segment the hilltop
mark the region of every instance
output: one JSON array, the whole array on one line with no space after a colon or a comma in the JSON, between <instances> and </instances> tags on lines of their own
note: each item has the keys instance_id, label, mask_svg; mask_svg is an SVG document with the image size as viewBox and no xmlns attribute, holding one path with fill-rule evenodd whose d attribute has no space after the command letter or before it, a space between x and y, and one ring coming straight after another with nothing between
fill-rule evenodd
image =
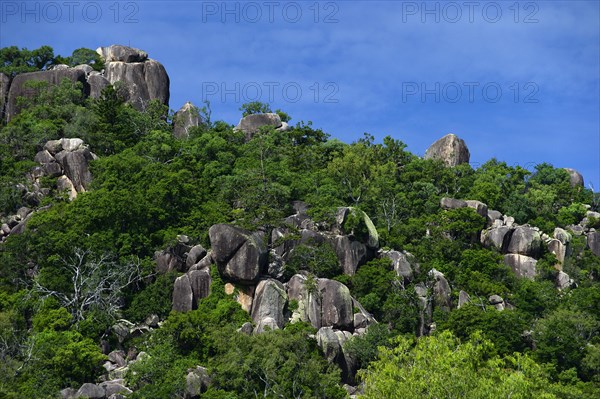
<instances>
[{"instance_id":1,"label":"hilltop","mask_svg":"<svg viewBox=\"0 0 600 399\"><path fill-rule=\"evenodd\" d=\"M10 398L252 398L256 397L339 398L443 398L449 397L595 398L600 392L600 194L585 188L583 175L543 163L531 171L493 158L474 170L469 163L471 152L458 132L435 138L423 158L413 155L399 137L388 137L378 144L370 134L350 145L331 138L324 131L262 103L243 104L239 121L215 121L208 104L185 103L176 113L169 109L169 77L164 67L142 50L110 45L96 50L78 49L69 57L55 56L49 46L32 52L15 48L0 49L0 319L0 396Z\"/></svg>"}]
</instances>

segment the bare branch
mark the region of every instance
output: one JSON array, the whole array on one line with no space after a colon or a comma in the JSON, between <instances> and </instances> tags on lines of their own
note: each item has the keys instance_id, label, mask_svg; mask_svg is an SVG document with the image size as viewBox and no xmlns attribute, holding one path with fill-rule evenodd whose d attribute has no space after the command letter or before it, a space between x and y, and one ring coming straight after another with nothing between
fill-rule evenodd
<instances>
[{"instance_id":1,"label":"bare branch","mask_svg":"<svg viewBox=\"0 0 600 399\"><path fill-rule=\"evenodd\" d=\"M40 284L39 280L34 280L34 290L44 298L52 296L57 299L60 305L70 311L75 321L78 322L84 319L87 312L94 307L115 318L120 307L123 290L147 277L142 272L139 259L123 264L112 261L106 253L98 257L86 250L76 249L72 257L63 260L66 272L70 274L71 286L70 292L62 292L50 289Z\"/></svg>"}]
</instances>

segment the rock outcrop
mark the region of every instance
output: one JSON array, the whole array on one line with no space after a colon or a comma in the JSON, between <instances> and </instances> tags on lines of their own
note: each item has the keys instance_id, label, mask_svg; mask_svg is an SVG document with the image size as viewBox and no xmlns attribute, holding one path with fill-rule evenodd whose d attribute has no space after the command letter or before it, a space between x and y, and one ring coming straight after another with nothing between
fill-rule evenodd
<instances>
[{"instance_id":1,"label":"rock outcrop","mask_svg":"<svg viewBox=\"0 0 600 399\"><path fill-rule=\"evenodd\" d=\"M424 158L429 159L441 160L447 167L453 167L464 163L468 163L470 159L470 154L467 146L464 141L453 134L448 134L435 142L427 149Z\"/></svg>"},{"instance_id":2,"label":"rock outcrop","mask_svg":"<svg viewBox=\"0 0 600 399\"><path fill-rule=\"evenodd\" d=\"M173 271L185 272L189 270L191 266L188 266L187 260L193 248L188 244L189 238L185 236L180 236L175 244L163 250L155 252L154 257L156 264L156 270L160 273L165 273ZM190 256L195 257L201 254L194 253Z\"/></svg>"},{"instance_id":3,"label":"rock outcrop","mask_svg":"<svg viewBox=\"0 0 600 399\"><path fill-rule=\"evenodd\" d=\"M28 82L45 82L50 85L59 85L64 78L72 82L80 82L86 93L86 76L85 72L79 69L69 68L67 69L57 69L19 74L14 77L10 83L10 87L7 101L5 111L6 120L9 121L21 110L16 100L20 97L31 98L37 91L29 86Z\"/></svg>"},{"instance_id":4,"label":"rock outcrop","mask_svg":"<svg viewBox=\"0 0 600 399\"><path fill-rule=\"evenodd\" d=\"M289 300L294 300L298 303L298 307L292 315L292 320L299 320L309 322L316 328L327 327L331 327L348 331L352 331L354 324L353 304L351 295L347 287L343 284L334 280L317 278L312 280L303 275L298 274L293 276L287 284Z\"/></svg>"},{"instance_id":5,"label":"rock outcrop","mask_svg":"<svg viewBox=\"0 0 600 399\"><path fill-rule=\"evenodd\" d=\"M5 108L8 96L10 84L10 78L6 75L4 73L0 73L0 119L4 120L4 116Z\"/></svg>"},{"instance_id":6,"label":"rock outcrop","mask_svg":"<svg viewBox=\"0 0 600 399\"><path fill-rule=\"evenodd\" d=\"M257 285L252 306L251 316L254 323L258 326L264 326L267 318L271 318L274 323L275 328L280 329L284 327L284 322L283 311L287 301L287 295L284 287L282 283L273 279L263 280ZM257 334L263 331L257 329Z\"/></svg>"},{"instance_id":7,"label":"rock outcrop","mask_svg":"<svg viewBox=\"0 0 600 399\"><path fill-rule=\"evenodd\" d=\"M356 365L356 359L347 351L345 349L344 344L353 337L349 332L345 331L336 330L331 327L323 327L318 330L316 336L317 342L329 362L336 364L339 366L342 372L342 381L351 385L355 383Z\"/></svg>"},{"instance_id":8,"label":"rock outcrop","mask_svg":"<svg viewBox=\"0 0 600 399\"><path fill-rule=\"evenodd\" d=\"M513 231L510 227L504 226L500 226L496 227L492 227L482 231L481 238L481 242L485 247L490 248L495 248L502 253L506 253L510 244Z\"/></svg>"},{"instance_id":9,"label":"rock outcrop","mask_svg":"<svg viewBox=\"0 0 600 399\"><path fill-rule=\"evenodd\" d=\"M254 135L258 132L261 127L266 126L271 126L274 128L280 128L284 126L279 115L275 113L260 113L258 114L251 114L243 117L235 128L235 130L239 130L244 133L247 141L251 140Z\"/></svg>"},{"instance_id":10,"label":"rock outcrop","mask_svg":"<svg viewBox=\"0 0 600 399\"><path fill-rule=\"evenodd\" d=\"M537 272L536 269L537 260L531 257L524 255L511 253L504 255L505 264L510 267L517 276L532 279L534 278Z\"/></svg>"},{"instance_id":11,"label":"rock outcrop","mask_svg":"<svg viewBox=\"0 0 600 399\"><path fill-rule=\"evenodd\" d=\"M113 85L121 81L126 95L126 100L139 110L143 110L149 101L155 99L159 100L162 104L168 104L170 95L169 88L170 81L166 71L162 64L152 59L149 59L143 62L133 62L131 63L119 61L107 62L105 65L105 77Z\"/></svg>"},{"instance_id":12,"label":"rock outcrop","mask_svg":"<svg viewBox=\"0 0 600 399\"><path fill-rule=\"evenodd\" d=\"M355 274L358 267L366 263L370 258L368 249L364 243L352 239L348 236L340 235L333 238L332 243L344 274L351 276Z\"/></svg>"},{"instance_id":13,"label":"rock outcrop","mask_svg":"<svg viewBox=\"0 0 600 399\"><path fill-rule=\"evenodd\" d=\"M468 293L462 290L459 292L458 303L457 308L459 309L472 301Z\"/></svg>"},{"instance_id":14,"label":"rock outcrop","mask_svg":"<svg viewBox=\"0 0 600 399\"><path fill-rule=\"evenodd\" d=\"M206 368L198 365L195 369L189 369L186 378L186 386L184 394L184 399L190 399L199 398L203 392L205 392L211 384L212 380Z\"/></svg>"},{"instance_id":15,"label":"rock outcrop","mask_svg":"<svg viewBox=\"0 0 600 399\"><path fill-rule=\"evenodd\" d=\"M103 75L99 74L92 74L87 77L87 82L89 86L89 96L92 98L98 98L101 96L102 92L105 88L111 84Z\"/></svg>"},{"instance_id":16,"label":"rock outcrop","mask_svg":"<svg viewBox=\"0 0 600 399\"><path fill-rule=\"evenodd\" d=\"M449 284L443 273L440 272L433 268L429 273L433 278L434 282L433 287L433 292L434 306L448 312L452 309L451 293L451 289Z\"/></svg>"},{"instance_id":17,"label":"rock outcrop","mask_svg":"<svg viewBox=\"0 0 600 399\"><path fill-rule=\"evenodd\" d=\"M541 249L541 236L538 230L532 227L524 226L518 226L514 231L511 237L507 250L510 253L524 255L536 258L540 255Z\"/></svg>"},{"instance_id":18,"label":"rock outcrop","mask_svg":"<svg viewBox=\"0 0 600 399\"><path fill-rule=\"evenodd\" d=\"M232 281L244 284L252 284L257 282L261 274L265 271L267 264L267 251L262 238L259 234L250 232L234 226L223 224L210 226L209 233L213 257L220 273L223 277Z\"/></svg>"},{"instance_id":19,"label":"rock outcrop","mask_svg":"<svg viewBox=\"0 0 600 399\"><path fill-rule=\"evenodd\" d=\"M587 241L587 245L590 249L595 255L600 256L600 232L594 231L589 233L588 232Z\"/></svg>"},{"instance_id":20,"label":"rock outcrop","mask_svg":"<svg viewBox=\"0 0 600 399\"><path fill-rule=\"evenodd\" d=\"M184 274L175 280L173 294L172 298L173 310L181 312L184 312L192 310L193 300L193 295L190 278L188 274Z\"/></svg>"},{"instance_id":21,"label":"rock outcrop","mask_svg":"<svg viewBox=\"0 0 600 399\"><path fill-rule=\"evenodd\" d=\"M564 169L569 175L570 183L572 187L578 187L576 186L584 187L584 181L583 177L577 170L570 168L564 168Z\"/></svg>"},{"instance_id":22,"label":"rock outcrop","mask_svg":"<svg viewBox=\"0 0 600 399\"><path fill-rule=\"evenodd\" d=\"M105 47L99 47L96 51L102 58L106 62L121 62L134 63L143 62L148 59L148 54L142 50L121 45L113 45Z\"/></svg>"},{"instance_id":23,"label":"rock outcrop","mask_svg":"<svg viewBox=\"0 0 600 399\"><path fill-rule=\"evenodd\" d=\"M401 251L403 252L392 250L387 251L380 251L379 257L383 258L387 258L391 260L392 266L398 277L402 277L405 283L412 281L415 272L419 273L419 265L413 255L405 251Z\"/></svg>"},{"instance_id":24,"label":"rock outcrop","mask_svg":"<svg viewBox=\"0 0 600 399\"><path fill-rule=\"evenodd\" d=\"M163 104L168 105L170 95L168 74L162 64L149 58L147 54L141 50L119 45L114 45L107 47L101 47L96 50L103 57L105 64L105 70L101 72L94 71L90 65L80 65L73 67L65 65L58 65L49 70L18 74L12 80L4 74L0 74L0 113L6 121L10 121L20 110L17 100L18 97L29 98L35 94L36 90L29 87L31 81L41 81L56 86L64 79L81 83L82 95L94 98L100 97L103 89L110 84L120 84L127 101L139 110L143 110L150 100L157 99Z\"/></svg>"},{"instance_id":25,"label":"rock outcrop","mask_svg":"<svg viewBox=\"0 0 600 399\"><path fill-rule=\"evenodd\" d=\"M173 135L177 138L181 139L188 138L189 134L188 132L190 128L199 126L200 122L200 117L199 113L198 108L194 106L191 102L186 102L175 114L173 120Z\"/></svg>"},{"instance_id":26,"label":"rock outcrop","mask_svg":"<svg viewBox=\"0 0 600 399\"><path fill-rule=\"evenodd\" d=\"M373 223L369 217L365 212L353 207L342 207L338 209L336 221L337 228L340 229L343 234L349 235L362 242L369 248L373 249L377 249L379 245L379 238L378 233Z\"/></svg>"},{"instance_id":27,"label":"rock outcrop","mask_svg":"<svg viewBox=\"0 0 600 399\"><path fill-rule=\"evenodd\" d=\"M480 201L474 200L467 200L466 202L468 207L469 207L475 210L478 214L484 218L488 218L488 209L487 204L484 203Z\"/></svg>"},{"instance_id":28,"label":"rock outcrop","mask_svg":"<svg viewBox=\"0 0 600 399\"><path fill-rule=\"evenodd\" d=\"M463 200L445 197L442 197L440 201L440 205L442 209L448 210L453 209L457 209L467 207L467 202Z\"/></svg>"}]
</instances>

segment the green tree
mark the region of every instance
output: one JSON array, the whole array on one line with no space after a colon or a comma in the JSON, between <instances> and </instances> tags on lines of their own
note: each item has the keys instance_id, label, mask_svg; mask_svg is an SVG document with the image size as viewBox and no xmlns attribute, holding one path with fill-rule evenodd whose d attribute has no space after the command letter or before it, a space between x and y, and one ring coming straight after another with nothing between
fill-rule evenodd
<instances>
[{"instance_id":1,"label":"green tree","mask_svg":"<svg viewBox=\"0 0 600 399\"><path fill-rule=\"evenodd\" d=\"M268 113L272 112L269 104L257 101L253 101L248 103L244 103L239 110L243 111L243 117L253 114Z\"/></svg>"},{"instance_id":2,"label":"green tree","mask_svg":"<svg viewBox=\"0 0 600 399\"><path fill-rule=\"evenodd\" d=\"M53 63L54 59L54 50L49 46L41 46L40 48L33 50L29 50L26 48L19 48L15 46L8 47L0 48L0 72L13 76L20 73L32 72L44 69Z\"/></svg>"},{"instance_id":3,"label":"green tree","mask_svg":"<svg viewBox=\"0 0 600 399\"><path fill-rule=\"evenodd\" d=\"M598 335L600 331L600 323L592 316L584 312L564 309L558 309L536 323L534 331L534 337L536 348L535 355L541 362L550 363L555 366L558 372L574 368L581 370L581 362L586 354L586 348Z\"/></svg>"},{"instance_id":4,"label":"green tree","mask_svg":"<svg viewBox=\"0 0 600 399\"><path fill-rule=\"evenodd\" d=\"M232 334L227 340L223 340L221 349L218 355L212 358L211 365L213 372L213 388L235 393L239 398L254 398L259 396L270 398L345 398L346 393L339 384L339 369L327 362L322 355L315 340L308 337L308 330L300 328L272 331L252 336L241 334Z\"/></svg>"},{"instance_id":5,"label":"green tree","mask_svg":"<svg viewBox=\"0 0 600 399\"><path fill-rule=\"evenodd\" d=\"M462 343L449 332L443 332L436 336L422 337L417 340L398 336L392 349L380 348L379 359L371 363L367 371L361 373L365 383L365 399L376 398L420 398L490 398L490 399L511 397L526 398L557 398L554 392L557 388L550 382L543 369L526 355L517 354L501 358L489 356L493 349L493 344L478 334L474 334L469 341Z\"/></svg>"}]
</instances>

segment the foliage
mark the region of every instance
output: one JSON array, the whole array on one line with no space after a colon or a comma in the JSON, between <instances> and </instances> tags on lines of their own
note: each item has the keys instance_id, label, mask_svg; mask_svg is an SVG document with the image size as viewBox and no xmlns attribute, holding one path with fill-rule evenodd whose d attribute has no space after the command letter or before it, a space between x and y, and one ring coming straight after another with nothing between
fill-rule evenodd
<instances>
[{"instance_id":1,"label":"foliage","mask_svg":"<svg viewBox=\"0 0 600 399\"><path fill-rule=\"evenodd\" d=\"M351 354L352 358L356 359L357 367L359 370L367 367L369 363L377 359L380 347L388 348L392 347L390 341L392 339L393 335L385 324L375 324L368 327L366 334L357 336L345 342L344 346L344 350Z\"/></svg>"},{"instance_id":2,"label":"foliage","mask_svg":"<svg viewBox=\"0 0 600 399\"><path fill-rule=\"evenodd\" d=\"M519 310L510 310L498 311L492 306L481 306L472 303L464 306L451 312L445 324L440 326L443 330L447 329L453 332L456 336L462 340L467 340L469 336L477 331L481 332L483 337L489 340L493 343L497 354L502 356L511 354L515 352L525 352L527 345L524 334L529 326L529 316L525 313Z\"/></svg>"},{"instance_id":3,"label":"foliage","mask_svg":"<svg viewBox=\"0 0 600 399\"><path fill-rule=\"evenodd\" d=\"M48 329L31 336L29 351L29 359L17 377L20 386L19 393L21 397L38 398L47 398L51 392L57 392L60 388L71 384L75 385L84 381L93 381L103 371L102 364L106 359L92 339L82 337L77 331L56 331Z\"/></svg>"},{"instance_id":4,"label":"foliage","mask_svg":"<svg viewBox=\"0 0 600 399\"><path fill-rule=\"evenodd\" d=\"M352 293L363 306L370 312L374 314L377 319L381 319L383 315L383 306L387 299L394 289L394 284L397 279L395 273L391 268L391 263L389 259L385 259L373 260L360 267L350 281L350 288Z\"/></svg>"},{"instance_id":5,"label":"foliage","mask_svg":"<svg viewBox=\"0 0 600 399\"><path fill-rule=\"evenodd\" d=\"M515 277L510 268L504 264L502 256L488 250L476 249L467 249L461 255L461 259L457 267L447 276L454 280L459 287L473 295L488 297L493 294L504 296L511 292L515 285Z\"/></svg>"},{"instance_id":6,"label":"foliage","mask_svg":"<svg viewBox=\"0 0 600 399\"><path fill-rule=\"evenodd\" d=\"M10 76L26 72L32 72L45 69L47 67L53 62L54 56L54 52L52 48L48 46L43 46L34 50L29 50L25 48L20 49L15 46L0 48L0 72Z\"/></svg>"},{"instance_id":7,"label":"foliage","mask_svg":"<svg viewBox=\"0 0 600 399\"><path fill-rule=\"evenodd\" d=\"M365 383L365 398L455 398L459 397L488 398L512 397L527 398L556 398L555 392L558 388L551 384L543 369L526 355L517 354L500 358L493 356L493 344L476 333L467 341L462 343L449 332L443 332L436 336L418 338L416 342L412 338L399 337L395 340L393 349L381 348L378 360L370 364L368 371L362 373Z\"/></svg>"},{"instance_id":8,"label":"foliage","mask_svg":"<svg viewBox=\"0 0 600 399\"><path fill-rule=\"evenodd\" d=\"M564 309L558 309L538 321L535 326L534 337L536 348L535 355L541 362L550 363L560 372L573 368L581 370L583 358L586 354L587 345L593 342L600 332L600 323L592 316L584 312Z\"/></svg>"},{"instance_id":9,"label":"foliage","mask_svg":"<svg viewBox=\"0 0 600 399\"><path fill-rule=\"evenodd\" d=\"M319 277L326 278L332 278L338 275L342 272L337 256L331 244L327 242L321 243L304 244L296 246L291 254L289 259L286 263L286 274L291 276L301 270L307 271Z\"/></svg>"},{"instance_id":10,"label":"foliage","mask_svg":"<svg viewBox=\"0 0 600 399\"><path fill-rule=\"evenodd\" d=\"M168 315L172 307L172 299L173 285L176 278L176 273L171 272L166 274L158 275L154 281L139 291L130 293L131 301L124 312L125 318L134 322L143 322L149 315L154 314L163 319Z\"/></svg>"},{"instance_id":11,"label":"foliage","mask_svg":"<svg viewBox=\"0 0 600 399\"><path fill-rule=\"evenodd\" d=\"M53 62L53 63L58 64L65 64L71 66L71 67L83 64L87 64L91 66L96 71L101 71L104 67L104 63L100 55L95 51L91 49L85 48L79 48L72 52L71 56L67 57L63 57L57 56Z\"/></svg>"},{"instance_id":12,"label":"foliage","mask_svg":"<svg viewBox=\"0 0 600 399\"><path fill-rule=\"evenodd\" d=\"M243 111L243 117L253 114L268 113L272 112L269 104L256 101L252 101L254 102L245 103L241 106L239 110Z\"/></svg>"},{"instance_id":13,"label":"foliage","mask_svg":"<svg viewBox=\"0 0 600 399\"><path fill-rule=\"evenodd\" d=\"M307 338L307 333L300 329L272 331L252 336L241 334L235 334L222 342L218 355L212 358L211 367L214 373L213 383L215 388L237 393L238 398L254 398L258 396L294 398L345 398L347 393L339 386L339 368L329 364L322 356L315 340Z\"/></svg>"}]
</instances>

